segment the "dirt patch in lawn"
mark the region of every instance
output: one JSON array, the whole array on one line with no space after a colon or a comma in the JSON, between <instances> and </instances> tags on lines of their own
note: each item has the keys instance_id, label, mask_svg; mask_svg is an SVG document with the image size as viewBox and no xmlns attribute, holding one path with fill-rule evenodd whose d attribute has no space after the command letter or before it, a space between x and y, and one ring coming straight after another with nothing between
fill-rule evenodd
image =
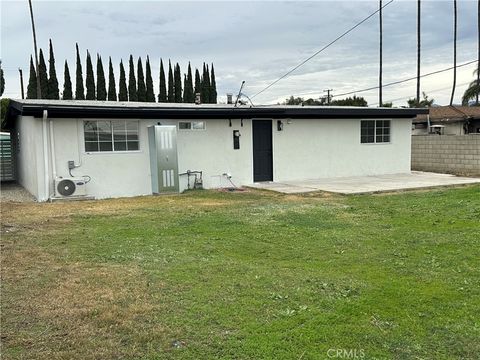
<instances>
[{"instance_id":1,"label":"dirt patch in lawn","mask_svg":"<svg viewBox=\"0 0 480 360\"><path fill-rule=\"evenodd\" d=\"M133 357L144 351L136 349L135 342L146 344L151 341L168 347L164 326L158 320L165 311L162 299L163 283L149 281L140 268L131 264L122 264L64 263L36 246L8 248L3 252L2 277L2 342L5 348L15 353L27 353L41 359L62 358L117 358L127 356Z\"/></svg>"}]
</instances>

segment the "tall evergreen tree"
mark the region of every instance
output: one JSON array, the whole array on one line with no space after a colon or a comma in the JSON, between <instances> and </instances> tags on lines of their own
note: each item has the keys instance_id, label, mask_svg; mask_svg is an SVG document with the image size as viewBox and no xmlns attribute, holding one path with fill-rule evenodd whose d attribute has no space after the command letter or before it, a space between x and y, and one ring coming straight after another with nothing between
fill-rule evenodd
<instances>
[{"instance_id":1,"label":"tall evergreen tree","mask_svg":"<svg viewBox=\"0 0 480 360\"><path fill-rule=\"evenodd\" d=\"M116 90L115 80L112 62L110 56L109 58L109 80L108 91L108 95L107 99L110 101L117 101L117 97Z\"/></svg>"},{"instance_id":2,"label":"tall evergreen tree","mask_svg":"<svg viewBox=\"0 0 480 360\"><path fill-rule=\"evenodd\" d=\"M128 101L128 96L126 80L126 74L124 68L124 66L122 60L121 60L120 64L120 68L119 87L118 100L121 101Z\"/></svg>"},{"instance_id":3,"label":"tall evergreen tree","mask_svg":"<svg viewBox=\"0 0 480 360\"><path fill-rule=\"evenodd\" d=\"M194 101L194 96L193 83L191 67L190 62L188 65L188 69L187 74L184 81L184 102L189 103L193 103Z\"/></svg>"},{"instance_id":4,"label":"tall evergreen tree","mask_svg":"<svg viewBox=\"0 0 480 360\"><path fill-rule=\"evenodd\" d=\"M175 66L174 77L174 96L175 100L173 100L177 103L181 103L182 101L182 89L181 70L179 65L178 62Z\"/></svg>"},{"instance_id":5,"label":"tall evergreen tree","mask_svg":"<svg viewBox=\"0 0 480 360\"><path fill-rule=\"evenodd\" d=\"M93 67L90 54L89 53L87 49L86 68L86 97L85 95L86 100L94 100L96 99L95 88L95 81L94 76Z\"/></svg>"},{"instance_id":6,"label":"tall evergreen tree","mask_svg":"<svg viewBox=\"0 0 480 360\"><path fill-rule=\"evenodd\" d=\"M5 82L4 73L3 69L1 65L1 59L0 62L0 98L3 94L5 89ZM3 117L3 114L2 115Z\"/></svg>"},{"instance_id":7,"label":"tall evergreen tree","mask_svg":"<svg viewBox=\"0 0 480 360\"><path fill-rule=\"evenodd\" d=\"M138 58L137 69L137 81L138 85L137 88L137 100L140 102L146 102L146 88L143 70L142 62L140 57Z\"/></svg>"},{"instance_id":8,"label":"tall evergreen tree","mask_svg":"<svg viewBox=\"0 0 480 360\"><path fill-rule=\"evenodd\" d=\"M183 102L187 102L188 98L185 97L189 94L186 94L186 85L188 80L187 79L187 74L184 74L184 81L183 79L184 89L183 98Z\"/></svg>"},{"instance_id":9,"label":"tall evergreen tree","mask_svg":"<svg viewBox=\"0 0 480 360\"><path fill-rule=\"evenodd\" d=\"M151 73L151 69L148 55L147 54L146 65L146 101L149 102L155 102L155 98L153 85L153 81Z\"/></svg>"},{"instance_id":10,"label":"tall evergreen tree","mask_svg":"<svg viewBox=\"0 0 480 360\"><path fill-rule=\"evenodd\" d=\"M32 56L31 55L30 61L30 65L29 80L27 88L27 99L37 99L37 77L33 60Z\"/></svg>"},{"instance_id":11,"label":"tall evergreen tree","mask_svg":"<svg viewBox=\"0 0 480 360\"><path fill-rule=\"evenodd\" d=\"M203 73L201 81L202 82L201 89L201 99L202 103L209 103L210 101L210 77L207 64L206 66L204 62L203 67Z\"/></svg>"},{"instance_id":12,"label":"tall evergreen tree","mask_svg":"<svg viewBox=\"0 0 480 360\"><path fill-rule=\"evenodd\" d=\"M217 98L216 81L215 77L214 66L212 62L211 69L211 74L210 93L210 103L214 103L215 105L217 102Z\"/></svg>"},{"instance_id":13,"label":"tall evergreen tree","mask_svg":"<svg viewBox=\"0 0 480 360\"><path fill-rule=\"evenodd\" d=\"M168 102L175 102L174 87L174 79L171 64L170 60L169 59L169 64L168 83Z\"/></svg>"},{"instance_id":14,"label":"tall evergreen tree","mask_svg":"<svg viewBox=\"0 0 480 360\"><path fill-rule=\"evenodd\" d=\"M131 55L130 54L129 65L129 78L128 89L129 101L138 101L137 91L137 87L135 73L133 60L133 56Z\"/></svg>"},{"instance_id":15,"label":"tall evergreen tree","mask_svg":"<svg viewBox=\"0 0 480 360\"><path fill-rule=\"evenodd\" d=\"M38 68L40 82L40 86L42 97L42 98L47 99L49 94L48 91L48 78L46 65L43 54L42 49L40 49L39 54L39 70Z\"/></svg>"},{"instance_id":16,"label":"tall evergreen tree","mask_svg":"<svg viewBox=\"0 0 480 360\"><path fill-rule=\"evenodd\" d=\"M158 102L167 102L167 97L166 82L164 69L162 60L161 58L160 66L159 85L159 89Z\"/></svg>"},{"instance_id":17,"label":"tall evergreen tree","mask_svg":"<svg viewBox=\"0 0 480 360\"><path fill-rule=\"evenodd\" d=\"M64 78L63 97L62 95L63 100L72 100L73 96L72 91L72 86L70 74L67 62L65 59L64 74Z\"/></svg>"},{"instance_id":18,"label":"tall evergreen tree","mask_svg":"<svg viewBox=\"0 0 480 360\"><path fill-rule=\"evenodd\" d=\"M103 100L103 101L107 99L106 82L104 73L103 64L101 58L101 57L97 52L97 92L96 99L99 100Z\"/></svg>"},{"instance_id":19,"label":"tall evergreen tree","mask_svg":"<svg viewBox=\"0 0 480 360\"><path fill-rule=\"evenodd\" d=\"M194 96L194 102L197 94L201 94L202 90L202 86L200 74L198 69L195 69L195 79Z\"/></svg>"},{"instance_id":20,"label":"tall evergreen tree","mask_svg":"<svg viewBox=\"0 0 480 360\"><path fill-rule=\"evenodd\" d=\"M59 86L56 74L55 63L52 42L50 38L49 43L49 68L48 91L48 99L59 99Z\"/></svg>"},{"instance_id":21,"label":"tall evergreen tree","mask_svg":"<svg viewBox=\"0 0 480 360\"><path fill-rule=\"evenodd\" d=\"M84 87L83 80L82 67L79 53L78 42L76 45L76 82L75 99L78 100L85 100Z\"/></svg>"}]
</instances>

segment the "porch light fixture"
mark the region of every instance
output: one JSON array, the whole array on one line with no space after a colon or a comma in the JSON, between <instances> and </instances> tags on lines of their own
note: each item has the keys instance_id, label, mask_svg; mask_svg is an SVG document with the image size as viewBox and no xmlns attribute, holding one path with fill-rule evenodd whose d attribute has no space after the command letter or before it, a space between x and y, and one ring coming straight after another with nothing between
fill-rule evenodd
<instances>
[{"instance_id":1,"label":"porch light fixture","mask_svg":"<svg viewBox=\"0 0 480 360\"><path fill-rule=\"evenodd\" d=\"M283 122L280 120L278 120L277 123L277 131L283 131Z\"/></svg>"}]
</instances>

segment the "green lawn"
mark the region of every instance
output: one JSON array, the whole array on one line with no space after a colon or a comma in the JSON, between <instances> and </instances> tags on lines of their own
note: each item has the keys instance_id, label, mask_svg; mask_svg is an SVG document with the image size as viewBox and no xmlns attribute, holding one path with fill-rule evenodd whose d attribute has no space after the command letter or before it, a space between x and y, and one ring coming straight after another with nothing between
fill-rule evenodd
<instances>
[{"instance_id":1,"label":"green lawn","mask_svg":"<svg viewBox=\"0 0 480 360\"><path fill-rule=\"evenodd\" d=\"M264 192L225 193L210 191L191 192L183 195L55 204L2 204L2 273L1 322L2 359L110 359L330 359L328 349L339 349L363 359L475 359L480 355L480 186L380 195L343 196L325 195L287 196Z\"/></svg>"}]
</instances>

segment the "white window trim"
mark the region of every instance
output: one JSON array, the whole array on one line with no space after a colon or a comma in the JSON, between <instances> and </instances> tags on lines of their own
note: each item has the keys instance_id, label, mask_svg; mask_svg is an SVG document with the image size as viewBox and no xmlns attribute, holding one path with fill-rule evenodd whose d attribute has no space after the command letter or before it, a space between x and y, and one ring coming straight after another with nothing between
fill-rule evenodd
<instances>
[{"instance_id":1,"label":"white window trim","mask_svg":"<svg viewBox=\"0 0 480 360\"><path fill-rule=\"evenodd\" d=\"M360 128L360 145L387 145L392 144L392 119L386 118L377 118L375 119L361 119L359 126ZM387 142L377 142L376 139L376 121L390 121L390 128L389 141ZM361 140L361 125L362 121L375 121L374 134L374 142L362 143Z\"/></svg>"},{"instance_id":2,"label":"white window trim","mask_svg":"<svg viewBox=\"0 0 480 360\"><path fill-rule=\"evenodd\" d=\"M82 127L82 140L83 154L90 155L124 154L137 153L142 153L143 151L141 146L140 135L140 121L136 119L84 119L81 121ZM114 145L113 130L112 128L112 151L86 151L85 128L85 123L91 121L111 121L109 122L118 121L136 121L138 125L138 130L137 128L138 136L138 150L113 150Z\"/></svg>"}]
</instances>

